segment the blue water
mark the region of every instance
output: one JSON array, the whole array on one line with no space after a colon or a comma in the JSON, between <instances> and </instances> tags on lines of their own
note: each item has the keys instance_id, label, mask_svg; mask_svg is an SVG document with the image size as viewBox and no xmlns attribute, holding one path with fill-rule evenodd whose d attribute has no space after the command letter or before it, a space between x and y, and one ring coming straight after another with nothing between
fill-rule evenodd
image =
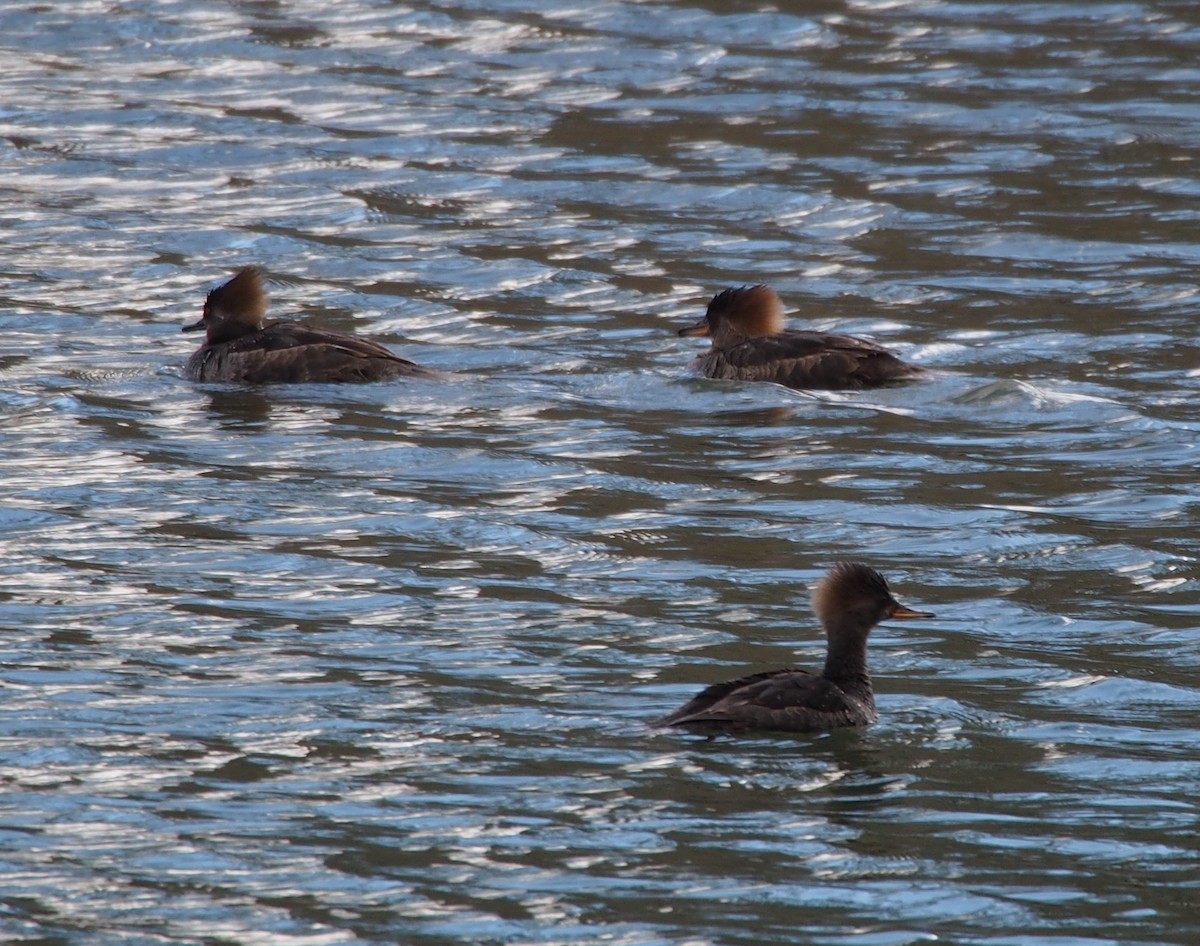
<instances>
[{"instance_id":1,"label":"blue water","mask_svg":"<svg viewBox=\"0 0 1200 946\"><path fill-rule=\"evenodd\" d=\"M0 940L42 946L413 943L719 946L778 944L1192 944L1200 935L1196 837L1200 741L1196 308L1200 18L1193 4L739 3L193 3L1 5L0 469ZM938 617L877 628L870 649L881 720L862 732L708 739L645 728L705 684L771 666L820 664L823 651L807 590L831 563L849 557L879 567L903 601ZM411 360L462 375L453 381L249 389L188 384L180 376L205 292L248 263L269 273L273 311L380 339ZM675 336L722 287L758 282L778 288L793 323L869 335L936 373L920 385L847 395L695 380L684 369L703 343Z\"/></svg>"}]
</instances>

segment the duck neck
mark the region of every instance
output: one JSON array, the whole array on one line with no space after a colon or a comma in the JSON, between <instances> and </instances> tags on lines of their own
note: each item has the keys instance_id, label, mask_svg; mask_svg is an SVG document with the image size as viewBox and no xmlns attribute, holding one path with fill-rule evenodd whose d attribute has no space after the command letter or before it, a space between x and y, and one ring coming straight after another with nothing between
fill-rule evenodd
<instances>
[{"instance_id":1,"label":"duck neck","mask_svg":"<svg viewBox=\"0 0 1200 946\"><path fill-rule=\"evenodd\" d=\"M234 318L228 318L209 329L206 335L206 344L215 345L232 341L261 330L263 326L261 320L256 323Z\"/></svg>"},{"instance_id":2,"label":"duck neck","mask_svg":"<svg viewBox=\"0 0 1200 946\"><path fill-rule=\"evenodd\" d=\"M713 348L720 350L727 350L748 340L750 336L734 328L728 322L722 322L713 333Z\"/></svg>"},{"instance_id":3,"label":"duck neck","mask_svg":"<svg viewBox=\"0 0 1200 946\"><path fill-rule=\"evenodd\" d=\"M828 651L823 674L826 679L836 684L844 691L869 701L872 693L871 680L868 672L866 650L867 636L861 633L833 627L828 629Z\"/></svg>"}]
</instances>

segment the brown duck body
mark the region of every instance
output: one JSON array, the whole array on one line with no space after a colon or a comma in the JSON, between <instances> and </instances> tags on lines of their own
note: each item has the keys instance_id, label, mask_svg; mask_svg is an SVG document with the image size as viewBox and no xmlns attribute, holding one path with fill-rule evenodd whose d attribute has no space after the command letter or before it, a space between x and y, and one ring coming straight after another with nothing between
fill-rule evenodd
<instances>
[{"instance_id":1,"label":"brown duck body","mask_svg":"<svg viewBox=\"0 0 1200 946\"><path fill-rule=\"evenodd\" d=\"M713 349L693 361L690 367L703 376L717 379L772 382L798 389L865 389L914 379L927 373L921 368L908 364L877 343L854 336L783 328L782 305L773 289L762 285L725 290L713 297L703 320L678 332L682 336L711 336Z\"/></svg>"},{"instance_id":2,"label":"brown duck body","mask_svg":"<svg viewBox=\"0 0 1200 946\"><path fill-rule=\"evenodd\" d=\"M326 382L367 382L402 377L442 377L439 373L402 358L376 342L296 322L274 321L265 324L261 329L227 341L205 344L190 356L184 368L185 377L194 381L262 383Z\"/></svg>"},{"instance_id":3,"label":"brown duck body","mask_svg":"<svg viewBox=\"0 0 1200 946\"><path fill-rule=\"evenodd\" d=\"M893 598L885 579L875 570L861 563L839 563L826 574L813 593L813 606L825 630L828 648L825 665L820 675L792 668L761 672L709 686L677 710L656 721L654 726L687 728L702 731L773 730L799 732L868 725L877 719L872 684L867 668L866 647L870 631L879 621L891 618L919 618L933 615L908 609Z\"/></svg>"},{"instance_id":4,"label":"brown duck body","mask_svg":"<svg viewBox=\"0 0 1200 946\"><path fill-rule=\"evenodd\" d=\"M190 356L183 370L186 379L204 382L281 383L316 382L368 382L403 377L443 378L447 375L412 363L377 342L299 322L281 321L263 322L267 302L259 270L249 266L208 294L200 322L184 327L183 331L206 331L206 342Z\"/></svg>"},{"instance_id":5,"label":"brown duck body","mask_svg":"<svg viewBox=\"0 0 1200 946\"><path fill-rule=\"evenodd\" d=\"M907 364L884 348L872 342L851 336L796 330L787 330L770 335L752 338L724 350L714 350L693 361L694 370L705 377L717 379L772 382L796 389L841 390L865 389L913 379L924 373L923 369Z\"/></svg>"},{"instance_id":6,"label":"brown duck body","mask_svg":"<svg viewBox=\"0 0 1200 946\"><path fill-rule=\"evenodd\" d=\"M799 669L783 668L754 674L709 686L677 710L657 721L656 726L681 726L699 730L730 731L755 729L789 731L815 731L836 728L868 725L877 719L870 677L865 672L856 680L834 680Z\"/></svg>"}]
</instances>

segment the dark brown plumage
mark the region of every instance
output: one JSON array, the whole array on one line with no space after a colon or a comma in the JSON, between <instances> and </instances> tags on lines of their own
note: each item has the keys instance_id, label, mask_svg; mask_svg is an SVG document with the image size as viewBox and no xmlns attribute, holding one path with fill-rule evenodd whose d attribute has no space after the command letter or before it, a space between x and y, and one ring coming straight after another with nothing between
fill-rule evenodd
<instances>
[{"instance_id":1,"label":"dark brown plumage","mask_svg":"<svg viewBox=\"0 0 1200 946\"><path fill-rule=\"evenodd\" d=\"M259 269L247 266L225 283L208 293L200 321L184 327L183 332L206 331L205 343L186 361L184 376L193 381L267 383L322 382L368 382L402 377L443 378L448 375L409 362L377 342L298 322L286 321L263 322L268 302Z\"/></svg>"},{"instance_id":2,"label":"dark brown plumage","mask_svg":"<svg viewBox=\"0 0 1200 946\"><path fill-rule=\"evenodd\" d=\"M882 574L864 564L842 562L831 568L814 590L811 603L826 633L828 650L824 668L819 675L792 668L761 672L707 687L685 705L652 724L659 727L682 727L703 731L771 730L810 731L869 724L876 719L873 689L867 668L866 647L870 630L883 619L933 617L907 608L894 599Z\"/></svg>"},{"instance_id":3,"label":"dark brown plumage","mask_svg":"<svg viewBox=\"0 0 1200 946\"><path fill-rule=\"evenodd\" d=\"M706 336L712 339L711 351L695 359L691 366L704 377L732 380L767 381L798 389L863 389L914 379L926 373L924 369L906 363L881 346L854 336L784 329L782 304L773 288L763 285L727 289L713 297L702 320L677 332L681 336Z\"/></svg>"}]
</instances>

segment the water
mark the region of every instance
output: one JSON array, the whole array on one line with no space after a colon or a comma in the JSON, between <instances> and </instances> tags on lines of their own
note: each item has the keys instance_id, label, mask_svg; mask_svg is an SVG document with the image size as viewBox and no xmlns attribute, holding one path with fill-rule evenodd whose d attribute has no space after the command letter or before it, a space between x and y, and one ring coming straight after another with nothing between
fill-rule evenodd
<instances>
[{"instance_id":1,"label":"water","mask_svg":"<svg viewBox=\"0 0 1200 946\"><path fill-rule=\"evenodd\" d=\"M1185 944L1200 938L1196 796L1200 790L1195 283L1200 215L1200 11L1190 2L1004 4L926 3L217 3L3 4L2 163L0 642L0 937L22 944L871 944ZM807 587L843 557L881 568L902 600L938 618L878 628L871 642L881 721L865 731L707 740L644 727L712 680L822 656ZM273 309L385 340L407 358L463 375L453 382L250 390L190 385L179 377L205 290L252 262L272 275ZM938 374L926 384L859 394L801 393L688 379L682 368L701 346L675 336L721 287L763 281L779 289L794 323L869 334Z\"/></svg>"}]
</instances>

